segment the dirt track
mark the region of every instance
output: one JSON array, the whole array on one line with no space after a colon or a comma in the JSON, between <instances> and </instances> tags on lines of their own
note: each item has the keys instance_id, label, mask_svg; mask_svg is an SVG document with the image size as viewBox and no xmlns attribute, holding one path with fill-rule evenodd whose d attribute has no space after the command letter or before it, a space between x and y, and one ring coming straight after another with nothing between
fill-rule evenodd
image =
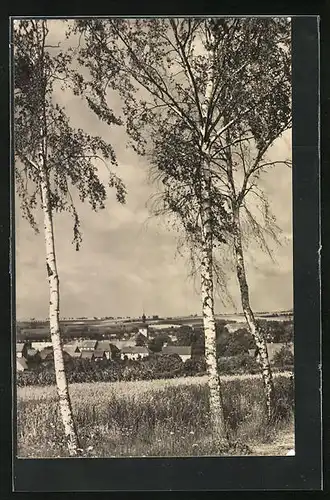
<instances>
[{"instance_id":1,"label":"dirt track","mask_svg":"<svg viewBox=\"0 0 330 500\"><path fill-rule=\"evenodd\" d=\"M292 423L289 427L283 430L279 431L274 442L259 444L253 447L251 447L253 451L251 455L266 456L286 456L289 450L294 449L295 445L294 438L294 424Z\"/></svg>"}]
</instances>

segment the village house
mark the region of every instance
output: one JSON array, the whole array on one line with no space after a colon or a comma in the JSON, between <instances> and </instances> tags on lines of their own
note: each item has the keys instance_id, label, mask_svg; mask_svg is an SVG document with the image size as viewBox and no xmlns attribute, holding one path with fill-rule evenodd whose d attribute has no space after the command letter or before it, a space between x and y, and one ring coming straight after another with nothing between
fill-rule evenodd
<instances>
[{"instance_id":1,"label":"village house","mask_svg":"<svg viewBox=\"0 0 330 500\"><path fill-rule=\"evenodd\" d=\"M16 368L17 372L22 372L27 370L28 368L27 362L25 358L17 358L16 361Z\"/></svg>"},{"instance_id":2,"label":"village house","mask_svg":"<svg viewBox=\"0 0 330 500\"><path fill-rule=\"evenodd\" d=\"M29 347L29 343L26 342L16 343L16 357L19 358L27 358L27 354Z\"/></svg>"},{"instance_id":3,"label":"village house","mask_svg":"<svg viewBox=\"0 0 330 500\"><path fill-rule=\"evenodd\" d=\"M85 351L89 351L92 352L96 350L98 345L98 341L97 340L93 340L88 339L78 342L78 346L81 352Z\"/></svg>"},{"instance_id":4,"label":"village house","mask_svg":"<svg viewBox=\"0 0 330 500\"><path fill-rule=\"evenodd\" d=\"M52 345L41 350L39 353L40 360L43 362L48 361L53 361L54 359L53 349ZM67 352L63 350L63 357L64 361L68 361L72 358L71 357Z\"/></svg>"},{"instance_id":5,"label":"village house","mask_svg":"<svg viewBox=\"0 0 330 500\"><path fill-rule=\"evenodd\" d=\"M69 343L64 345L63 348L63 352L65 352L71 356L71 358L79 359L81 356L81 352L78 346L78 343L76 342L74 343Z\"/></svg>"},{"instance_id":6,"label":"village house","mask_svg":"<svg viewBox=\"0 0 330 500\"><path fill-rule=\"evenodd\" d=\"M50 341L32 341L31 346L33 348L39 351L46 347L48 347L52 346L52 342Z\"/></svg>"},{"instance_id":7,"label":"village house","mask_svg":"<svg viewBox=\"0 0 330 500\"><path fill-rule=\"evenodd\" d=\"M127 358L128 359L139 359L147 357L150 354L148 348L144 346L128 346L123 348L121 351L121 358L123 359Z\"/></svg>"},{"instance_id":8,"label":"village house","mask_svg":"<svg viewBox=\"0 0 330 500\"><path fill-rule=\"evenodd\" d=\"M127 347L135 347L136 343L135 342L135 338L133 337L128 340L115 340L111 343L118 349L121 350Z\"/></svg>"},{"instance_id":9,"label":"village house","mask_svg":"<svg viewBox=\"0 0 330 500\"><path fill-rule=\"evenodd\" d=\"M164 345L161 352L164 354L168 355L175 354L179 355L182 361L184 362L188 359L191 359L191 346L172 346L165 344Z\"/></svg>"},{"instance_id":10,"label":"village house","mask_svg":"<svg viewBox=\"0 0 330 500\"><path fill-rule=\"evenodd\" d=\"M114 344L116 343L112 343L107 340L101 340L103 341L99 341L97 346L97 350L104 351L105 353L106 359L110 359L113 360L121 356L118 347Z\"/></svg>"},{"instance_id":11,"label":"village house","mask_svg":"<svg viewBox=\"0 0 330 500\"><path fill-rule=\"evenodd\" d=\"M144 336L148 341L148 336L149 332L148 329L148 325L146 322L146 317L144 313L143 312L142 319L142 324L141 322L138 326L138 333L139 333Z\"/></svg>"}]
</instances>

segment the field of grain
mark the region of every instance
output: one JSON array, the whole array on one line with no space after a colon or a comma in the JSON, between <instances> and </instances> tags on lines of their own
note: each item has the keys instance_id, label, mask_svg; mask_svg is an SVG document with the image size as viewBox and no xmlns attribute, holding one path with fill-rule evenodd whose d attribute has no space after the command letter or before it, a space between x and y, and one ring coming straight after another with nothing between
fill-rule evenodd
<instances>
[{"instance_id":1,"label":"field of grain","mask_svg":"<svg viewBox=\"0 0 330 500\"><path fill-rule=\"evenodd\" d=\"M231 443L229 448L219 444L210 432L206 377L187 377L179 379L129 382L74 384L70 387L74 415L84 456L100 457L159 456L189 456L253 454L256 449L264 444L272 451L271 443L276 441L279 431L293 435L293 392L292 381L287 374L278 374L275 380L278 408L276 421L271 426L267 425L262 390L262 382L259 376L222 377L225 411ZM17 426L17 456L27 458L50 458L67 456L57 405L55 387L18 387ZM275 449L269 454L277 454ZM288 442L288 449L293 446Z\"/></svg>"}]
</instances>

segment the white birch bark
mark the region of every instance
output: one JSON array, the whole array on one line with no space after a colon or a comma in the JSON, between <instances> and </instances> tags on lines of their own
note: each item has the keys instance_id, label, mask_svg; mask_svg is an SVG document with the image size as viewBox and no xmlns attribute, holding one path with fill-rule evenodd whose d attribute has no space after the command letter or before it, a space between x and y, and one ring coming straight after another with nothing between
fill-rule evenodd
<instances>
[{"instance_id":1,"label":"white birch bark","mask_svg":"<svg viewBox=\"0 0 330 500\"><path fill-rule=\"evenodd\" d=\"M243 311L249 330L256 344L259 354L259 361L261 368L265 392L268 418L271 418L273 412L274 400L274 386L272 372L269 361L266 341L262 332L257 324L252 310L250 305L249 290L246 276L243 250L242 245L241 230L239 214L239 208L234 207L233 211L234 229L234 244L237 276L239 284Z\"/></svg>"},{"instance_id":2,"label":"white birch bark","mask_svg":"<svg viewBox=\"0 0 330 500\"><path fill-rule=\"evenodd\" d=\"M204 169L202 183L202 194L203 200L201 212L202 226L202 251L201 274L201 291L203 322L205 337L205 359L207 368L209 393L210 415L212 428L217 435L222 439L227 439L224 417L221 384L217 366L216 329L214 309L213 265L213 240L211 220L210 187L210 172Z\"/></svg>"},{"instance_id":3,"label":"white birch bark","mask_svg":"<svg viewBox=\"0 0 330 500\"><path fill-rule=\"evenodd\" d=\"M70 456L75 456L78 454L79 444L73 418L70 398L68 391L68 385L65 371L60 332L59 311L59 280L56 261L54 239L53 221L49 197L49 184L47 174L43 160L43 155L40 155L40 181L41 195L44 223L44 232L46 251L46 262L49 285L50 300L49 303L49 318L51 339L53 347L55 372L60 411L64 428L64 431Z\"/></svg>"},{"instance_id":4,"label":"white birch bark","mask_svg":"<svg viewBox=\"0 0 330 500\"><path fill-rule=\"evenodd\" d=\"M207 139L208 115L213 88L213 68L211 63L210 65L204 99L201 108L203 121L200 132L202 138L201 143L202 163L200 172L201 192L201 223L202 247L201 251L202 255L201 266L201 292L203 323L205 339L205 358L207 369L209 394L210 416L212 429L219 439L226 441L228 440L225 423L223 408L223 404L220 378L217 366L216 329L214 310L213 262L213 233L212 226L211 193L211 175L209 159L209 139ZM213 51L210 60L213 64Z\"/></svg>"}]
</instances>

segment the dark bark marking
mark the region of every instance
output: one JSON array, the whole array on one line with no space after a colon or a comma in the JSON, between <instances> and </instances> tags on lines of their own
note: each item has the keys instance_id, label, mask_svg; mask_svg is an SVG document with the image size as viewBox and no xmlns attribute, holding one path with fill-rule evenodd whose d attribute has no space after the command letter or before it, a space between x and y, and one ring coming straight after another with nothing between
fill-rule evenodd
<instances>
[{"instance_id":1,"label":"dark bark marking","mask_svg":"<svg viewBox=\"0 0 330 500\"><path fill-rule=\"evenodd\" d=\"M47 272L48 276L49 277L53 275L53 272L50 267L48 263L46 263L47 268Z\"/></svg>"}]
</instances>

